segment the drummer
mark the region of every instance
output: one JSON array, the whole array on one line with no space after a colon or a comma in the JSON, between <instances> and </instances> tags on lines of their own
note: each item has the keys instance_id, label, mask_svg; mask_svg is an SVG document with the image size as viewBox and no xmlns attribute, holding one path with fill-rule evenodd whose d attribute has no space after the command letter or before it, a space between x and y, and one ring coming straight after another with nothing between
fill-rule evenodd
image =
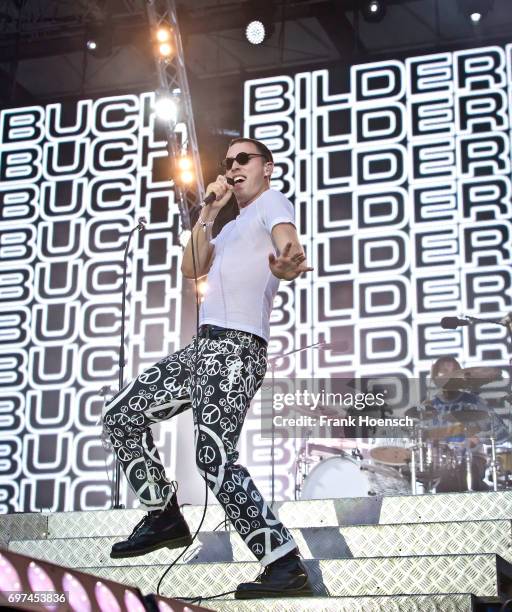
<instances>
[{"instance_id":1,"label":"drummer","mask_svg":"<svg viewBox=\"0 0 512 612\"><path fill-rule=\"evenodd\" d=\"M469 411L473 410L491 412L491 410L478 394L473 392L447 387L448 381L454 377L456 372L461 370L461 365L455 358L446 356L436 360L431 369L431 378L438 390L429 403L439 416L432 424L445 427L448 422L453 425L446 430L454 432L445 437L444 441L452 447L459 447L465 444L466 438L462 424L446 420L447 415L459 411ZM472 472L473 490L486 492L489 488L484 481L487 462L484 448L479 437L488 437L483 433L491 429L490 418L485 421L477 421L476 424L480 427L479 436L473 434L469 441L472 453ZM466 486L463 463L455 473L448 471L442 475L441 480L436 488L436 492L461 491L466 490ZM508 437L508 432L502 421L495 414L490 417L494 418L495 434L498 439Z\"/></svg>"}]
</instances>

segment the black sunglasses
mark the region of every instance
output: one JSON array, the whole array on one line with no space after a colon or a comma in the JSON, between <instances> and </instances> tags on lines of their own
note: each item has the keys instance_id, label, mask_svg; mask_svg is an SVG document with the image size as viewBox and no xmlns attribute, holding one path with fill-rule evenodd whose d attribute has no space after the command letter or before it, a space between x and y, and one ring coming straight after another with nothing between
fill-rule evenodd
<instances>
[{"instance_id":1,"label":"black sunglasses","mask_svg":"<svg viewBox=\"0 0 512 612\"><path fill-rule=\"evenodd\" d=\"M248 153L244 152L240 152L234 157L228 157L224 159L221 163L222 168L226 170L231 170L232 166L235 161L240 165L245 165L249 162L252 157L263 157L267 159L266 155L260 154Z\"/></svg>"}]
</instances>

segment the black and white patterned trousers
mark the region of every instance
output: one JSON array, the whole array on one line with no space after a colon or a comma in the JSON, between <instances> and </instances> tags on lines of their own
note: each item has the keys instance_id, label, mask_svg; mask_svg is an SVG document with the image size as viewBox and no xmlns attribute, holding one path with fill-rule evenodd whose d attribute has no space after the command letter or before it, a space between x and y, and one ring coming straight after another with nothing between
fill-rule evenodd
<instances>
[{"instance_id":1,"label":"black and white patterned trousers","mask_svg":"<svg viewBox=\"0 0 512 612\"><path fill-rule=\"evenodd\" d=\"M264 378L267 364L265 344L250 334L230 329L221 339L199 338L197 356L197 384L194 384L195 342L165 358L146 370L111 400L104 418L104 424L128 481L143 506L149 510L165 507L176 487L168 480L154 444L150 428L151 424L168 419L192 406L194 420L196 465L221 504L236 530L262 564L266 565L293 549L296 545L290 533L274 515L260 494L246 468L236 463L238 456L236 448L248 407Z\"/></svg>"}]
</instances>

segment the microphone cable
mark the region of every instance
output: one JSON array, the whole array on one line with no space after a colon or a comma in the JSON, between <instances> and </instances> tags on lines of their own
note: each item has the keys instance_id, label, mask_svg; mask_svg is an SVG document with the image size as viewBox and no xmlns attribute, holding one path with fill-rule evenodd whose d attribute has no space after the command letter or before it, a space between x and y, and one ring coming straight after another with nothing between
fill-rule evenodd
<instances>
[{"instance_id":1,"label":"microphone cable","mask_svg":"<svg viewBox=\"0 0 512 612\"><path fill-rule=\"evenodd\" d=\"M198 386L197 378L199 331L199 295L197 269L197 265L195 253L195 248L193 232L193 227L190 237L192 252L192 259L194 276L196 323L196 334L194 340L193 388L196 399ZM191 541L173 561L164 572L160 578L157 587L157 595L160 595L160 591L161 585L165 577L190 548L198 536L206 517L208 504L209 490L206 471L205 467L203 474L205 485L203 512L199 524L192 537ZM201 444L201 435L199 427L199 419L197 416L197 440L196 444ZM194 414L193 398L191 396L191 409ZM188 598L176 598L187 600Z\"/></svg>"},{"instance_id":2,"label":"microphone cable","mask_svg":"<svg viewBox=\"0 0 512 612\"><path fill-rule=\"evenodd\" d=\"M193 384L194 392L197 398L197 389L198 387L197 376L199 330L199 315L200 311L197 264L196 260L194 238L192 229L190 238L192 251L192 258L194 278L196 314L196 335L194 339L194 379ZM160 591L161 585L165 577L190 548L198 536L205 520L208 506L209 491L206 468L204 468L203 473L205 488L204 502L202 515L198 526L190 542L166 569L160 578L157 587L157 595L160 595ZM236 593L237 589L207 597L200 596L190 597L185 597L173 596L177 599L183 600L192 604ZM199 417L197 420L197 440L196 444L201 445L201 435L199 427ZM228 183L233 184L229 178ZM223 522L227 522L226 516ZM215 529L221 525L219 524Z\"/></svg>"}]
</instances>

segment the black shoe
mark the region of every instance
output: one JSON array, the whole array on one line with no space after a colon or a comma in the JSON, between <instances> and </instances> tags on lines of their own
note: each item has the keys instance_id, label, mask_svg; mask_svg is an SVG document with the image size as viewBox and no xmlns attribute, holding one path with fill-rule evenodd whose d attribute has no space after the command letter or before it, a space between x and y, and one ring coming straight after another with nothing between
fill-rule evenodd
<instances>
[{"instance_id":1,"label":"black shoe","mask_svg":"<svg viewBox=\"0 0 512 612\"><path fill-rule=\"evenodd\" d=\"M265 567L264 571L258 577L254 582L240 584L237 589L235 595L235 599L247 599L281 597L305 597L313 595L313 591L309 579L306 568L299 555L298 548Z\"/></svg>"},{"instance_id":2,"label":"black shoe","mask_svg":"<svg viewBox=\"0 0 512 612\"><path fill-rule=\"evenodd\" d=\"M187 524L177 504L176 495L173 495L168 505L162 510L150 511L135 527L128 539L114 544L110 554L110 558L119 558L139 556L165 547L172 549L187 546L193 541Z\"/></svg>"}]
</instances>

